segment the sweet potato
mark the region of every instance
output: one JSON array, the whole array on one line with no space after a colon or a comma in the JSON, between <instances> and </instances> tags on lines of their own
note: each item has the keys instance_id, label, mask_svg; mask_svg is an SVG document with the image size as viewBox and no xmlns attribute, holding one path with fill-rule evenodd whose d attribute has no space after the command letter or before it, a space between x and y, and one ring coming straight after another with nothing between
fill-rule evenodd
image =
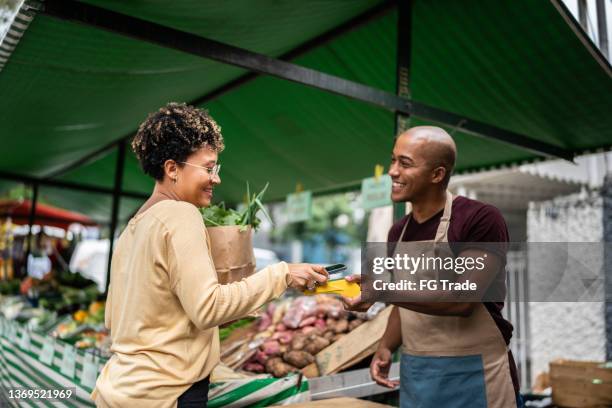
<instances>
[{"instance_id":1,"label":"sweet potato","mask_svg":"<svg viewBox=\"0 0 612 408\"><path fill-rule=\"evenodd\" d=\"M260 348L266 355L271 356L275 356L280 354L280 345L278 341L274 340L264 342Z\"/></svg>"},{"instance_id":2,"label":"sweet potato","mask_svg":"<svg viewBox=\"0 0 612 408\"><path fill-rule=\"evenodd\" d=\"M265 372L265 368L262 364L255 362L247 362L243 368L246 372L247 371L255 373L263 373Z\"/></svg>"},{"instance_id":3,"label":"sweet potato","mask_svg":"<svg viewBox=\"0 0 612 408\"><path fill-rule=\"evenodd\" d=\"M271 339L273 340L277 340L282 344L286 344L290 343L293 337L293 332L289 331L284 331L286 332L275 332L272 337Z\"/></svg>"},{"instance_id":4,"label":"sweet potato","mask_svg":"<svg viewBox=\"0 0 612 408\"><path fill-rule=\"evenodd\" d=\"M314 362L314 358L313 355L307 352L303 351L294 350L286 353L283 356L283 360L291 365L300 369Z\"/></svg>"},{"instance_id":5,"label":"sweet potato","mask_svg":"<svg viewBox=\"0 0 612 408\"><path fill-rule=\"evenodd\" d=\"M313 325L316 321L318 319L314 316L309 316L311 317L307 317L300 322L299 325L300 328Z\"/></svg>"},{"instance_id":6,"label":"sweet potato","mask_svg":"<svg viewBox=\"0 0 612 408\"><path fill-rule=\"evenodd\" d=\"M314 327L320 330L321 330L321 332L325 331L327 327L326 321L324 319L320 318L315 321Z\"/></svg>"},{"instance_id":7,"label":"sweet potato","mask_svg":"<svg viewBox=\"0 0 612 408\"><path fill-rule=\"evenodd\" d=\"M336 335L334 331L332 330L327 330L323 335L324 338L331 341L332 338Z\"/></svg>"},{"instance_id":8,"label":"sweet potato","mask_svg":"<svg viewBox=\"0 0 612 408\"><path fill-rule=\"evenodd\" d=\"M269 357L267 354L260 350L258 350L255 355L254 357L254 361L258 363L263 365L268 361Z\"/></svg>"}]
</instances>

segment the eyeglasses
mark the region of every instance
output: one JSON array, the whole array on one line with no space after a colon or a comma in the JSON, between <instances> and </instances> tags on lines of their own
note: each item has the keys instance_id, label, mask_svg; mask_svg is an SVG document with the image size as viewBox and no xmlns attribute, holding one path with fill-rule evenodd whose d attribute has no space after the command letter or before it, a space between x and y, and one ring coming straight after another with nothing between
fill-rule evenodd
<instances>
[{"instance_id":1,"label":"eyeglasses","mask_svg":"<svg viewBox=\"0 0 612 408\"><path fill-rule=\"evenodd\" d=\"M212 167L207 167L201 166L186 162L177 162L179 163L192 166L195 167L206 170L211 177L218 176L221 168L221 164L217 164Z\"/></svg>"}]
</instances>

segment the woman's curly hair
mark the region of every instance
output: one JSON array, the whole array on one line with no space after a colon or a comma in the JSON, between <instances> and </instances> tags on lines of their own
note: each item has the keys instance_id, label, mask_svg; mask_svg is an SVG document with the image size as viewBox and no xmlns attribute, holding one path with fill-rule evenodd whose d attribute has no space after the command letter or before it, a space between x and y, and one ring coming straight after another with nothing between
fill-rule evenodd
<instances>
[{"instance_id":1,"label":"woman's curly hair","mask_svg":"<svg viewBox=\"0 0 612 408\"><path fill-rule=\"evenodd\" d=\"M186 162L187 157L201 148L206 147L219 153L225 148L220 126L209 116L208 112L189 105L171 102L157 111L148 115L147 119L141 124L135 137L132 142L132 148L144 172L159 181L163 180L164 172L164 164L166 160L173 160L177 162Z\"/></svg>"}]
</instances>

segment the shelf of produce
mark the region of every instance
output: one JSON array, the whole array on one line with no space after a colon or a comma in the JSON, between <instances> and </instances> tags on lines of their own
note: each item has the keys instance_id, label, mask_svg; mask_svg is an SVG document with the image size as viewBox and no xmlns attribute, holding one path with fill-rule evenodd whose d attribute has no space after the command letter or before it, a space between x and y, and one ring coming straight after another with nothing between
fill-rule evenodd
<instances>
[{"instance_id":1,"label":"shelf of produce","mask_svg":"<svg viewBox=\"0 0 612 408\"><path fill-rule=\"evenodd\" d=\"M338 374L312 378L308 379L312 400L318 400L341 397L350 397L357 398L375 395L393 391L393 390L378 385L370 378L369 369L365 368L346 372ZM393 363L391 367L389 376L391 380L399 380L399 363Z\"/></svg>"}]
</instances>

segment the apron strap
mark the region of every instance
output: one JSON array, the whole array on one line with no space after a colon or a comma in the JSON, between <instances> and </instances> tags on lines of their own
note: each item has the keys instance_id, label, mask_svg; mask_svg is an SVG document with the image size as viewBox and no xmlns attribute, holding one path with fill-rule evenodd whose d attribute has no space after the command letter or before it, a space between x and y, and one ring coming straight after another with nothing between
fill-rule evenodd
<instances>
[{"instance_id":1,"label":"apron strap","mask_svg":"<svg viewBox=\"0 0 612 408\"><path fill-rule=\"evenodd\" d=\"M450 220L452 212L452 208L453 196L448 190L446 193L446 198L444 210L441 218L438 227L434 241L435 243L448 241L447 234L450 224Z\"/></svg>"},{"instance_id":2,"label":"apron strap","mask_svg":"<svg viewBox=\"0 0 612 408\"><path fill-rule=\"evenodd\" d=\"M443 213L438 226L434 242L441 242L446 240L446 237L450 223L450 220L452 212L452 203L454 198L452 194L448 191L446 191L446 199ZM405 232L410 221L412 217L412 213L409 213L406 221L402 229L398 242L402 242Z\"/></svg>"}]
</instances>

